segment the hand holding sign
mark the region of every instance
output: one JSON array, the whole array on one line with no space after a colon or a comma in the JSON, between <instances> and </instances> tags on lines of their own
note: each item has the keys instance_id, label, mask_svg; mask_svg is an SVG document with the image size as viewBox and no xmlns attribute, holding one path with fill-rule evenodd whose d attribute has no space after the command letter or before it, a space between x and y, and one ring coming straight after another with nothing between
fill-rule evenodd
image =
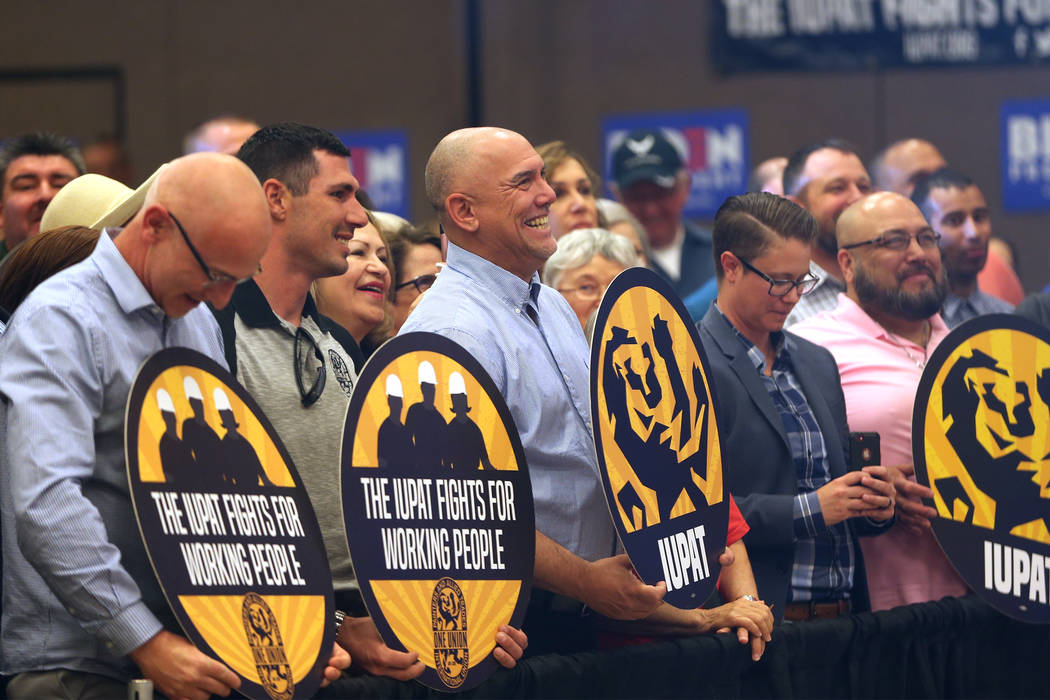
<instances>
[{"instance_id":1,"label":"hand holding sign","mask_svg":"<svg viewBox=\"0 0 1050 700\"><path fill-rule=\"evenodd\" d=\"M144 676L153 682L155 687L166 696L172 698L189 698L193 700L205 700L212 695L229 696L231 689L238 689L241 684L240 678L225 665L202 653L184 637L163 630L130 653L132 660L138 665Z\"/></svg>"},{"instance_id":2,"label":"hand holding sign","mask_svg":"<svg viewBox=\"0 0 1050 700\"><path fill-rule=\"evenodd\" d=\"M528 645L528 639L523 630L507 625L501 625L496 637L498 648L494 650L494 658L503 666L507 668L513 668L520 659Z\"/></svg>"},{"instance_id":3,"label":"hand holding sign","mask_svg":"<svg viewBox=\"0 0 1050 700\"><path fill-rule=\"evenodd\" d=\"M323 672L324 677L321 683L321 687L326 687L333 681L337 680L342 674L342 672L350 666L352 660L350 654L337 643L333 643L333 651L328 663Z\"/></svg>"},{"instance_id":4,"label":"hand holding sign","mask_svg":"<svg viewBox=\"0 0 1050 700\"><path fill-rule=\"evenodd\" d=\"M373 621L368 616L359 618L346 618L337 635L337 642L350 653L354 664L371 674L384 676L403 681L415 679L423 673L425 666L419 659L419 654L415 652L399 652L388 647L381 637Z\"/></svg>"},{"instance_id":5,"label":"hand holding sign","mask_svg":"<svg viewBox=\"0 0 1050 700\"><path fill-rule=\"evenodd\" d=\"M587 576L581 583L582 600L591 608L597 612L613 619L629 620L642 618L652 613L661 603L667 591L666 583L661 581L653 585L647 585L635 574L630 558L624 554L589 563Z\"/></svg>"}]
</instances>

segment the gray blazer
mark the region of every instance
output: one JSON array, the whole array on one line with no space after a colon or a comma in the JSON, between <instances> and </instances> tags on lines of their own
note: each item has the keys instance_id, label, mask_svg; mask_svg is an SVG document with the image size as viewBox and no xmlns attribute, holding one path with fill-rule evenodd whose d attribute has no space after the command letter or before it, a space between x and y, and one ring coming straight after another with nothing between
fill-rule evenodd
<instances>
[{"instance_id":1,"label":"gray blazer","mask_svg":"<svg viewBox=\"0 0 1050 700\"><path fill-rule=\"evenodd\" d=\"M698 325L700 337L709 361L717 400L717 417L724 462L724 479L750 528L745 540L760 597L773 606L774 617L779 621L783 616L794 556L793 503L799 489L790 449L780 416L742 344L713 304ZM786 339L797 377L825 441L831 479L844 475L847 469L848 430L844 399L837 366L829 351L787 331ZM861 552L856 540L857 534L878 534L889 528L876 526L864 519L850 520L856 558L852 596L853 610L866 610L870 607Z\"/></svg>"}]
</instances>

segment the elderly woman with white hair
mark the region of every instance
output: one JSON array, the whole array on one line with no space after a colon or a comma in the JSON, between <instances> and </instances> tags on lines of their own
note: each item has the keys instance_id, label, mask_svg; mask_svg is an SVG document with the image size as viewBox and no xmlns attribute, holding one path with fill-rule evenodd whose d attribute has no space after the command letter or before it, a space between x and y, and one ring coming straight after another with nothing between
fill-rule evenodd
<instances>
[{"instance_id":1,"label":"elderly woman with white hair","mask_svg":"<svg viewBox=\"0 0 1050 700\"><path fill-rule=\"evenodd\" d=\"M618 274L627 268L637 266L637 254L631 242L624 237L603 229L592 228L576 230L558 239L558 249L546 262L543 272L544 283L558 290L566 299L576 314L583 328L587 329L588 321L597 309L607 287Z\"/></svg>"}]
</instances>

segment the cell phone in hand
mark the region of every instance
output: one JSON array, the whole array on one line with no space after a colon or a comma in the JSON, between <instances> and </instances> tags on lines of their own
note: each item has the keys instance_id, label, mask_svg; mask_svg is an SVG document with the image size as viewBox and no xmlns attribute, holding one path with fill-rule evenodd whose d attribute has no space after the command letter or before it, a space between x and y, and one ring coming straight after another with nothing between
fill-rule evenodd
<instances>
[{"instance_id":1,"label":"cell phone in hand","mask_svg":"<svg viewBox=\"0 0 1050 700\"><path fill-rule=\"evenodd\" d=\"M850 467L857 468L881 464L880 435L876 432L849 432Z\"/></svg>"}]
</instances>

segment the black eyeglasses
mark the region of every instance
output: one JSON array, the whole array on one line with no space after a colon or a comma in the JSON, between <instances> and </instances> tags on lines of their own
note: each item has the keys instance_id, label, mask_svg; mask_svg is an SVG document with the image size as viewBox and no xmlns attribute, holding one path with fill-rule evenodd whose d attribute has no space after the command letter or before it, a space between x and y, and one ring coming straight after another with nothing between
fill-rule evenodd
<instances>
[{"instance_id":1,"label":"black eyeglasses","mask_svg":"<svg viewBox=\"0 0 1050 700\"><path fill-rule=\"evenodd\" d=\"M326 370L323 356L319 346L310 334L300 326L296 331L294 347L294 367L296 380L303 407L308 407L317 402L324 390L326 379ZM303 377L303 368L309 357L303 357L302 349L304 337L312 351L313 355L319 364L316 376L310 388L306 389Z\"/></svg>"},{"instance_id":2,"label":"black eyeglasses","mask_svg":"<svg viewBox=\"0 0 1050 700\"><path fill-rule=\"evenodd\" d=\"M908 249L913 237L921 248L928 249L938 246L941 235L931 230L924 230L913 236L903 232L892 232L868 240L840 246L843 249L850 249L866 245L872 245L894 251L902 251Z\"/></svg>"},{"instance_id":3,"label":"black eyeglasses","mask_svg":"<svg viewBox=\"0 0 1050 700\"><path fill-rule=\"evenodd\" d=\"M409 286L414 286L420 294L428 290L435 282L437 274L424 274L402 283L395 286L395 293L400 290Z\"/></svg>"},{"instance_id":4,"label":"black eyeglasses","mask_svg":"<svg viewBox=\"0 0 1050 700\"><path fill-rule=\"evenodd\" d=\"M743 266L770 284L768 295L776 297L784 297L797 287L800 297L812 291L819 282L819 278L810 273L806 273L803 277L797 280L785 279L774 279L759 270L746 260L738 257Z\"/></svg>"},{"instance_id":5,"label":"black eyeglasses","mask_svg":"<svg viewBox=\"0 0 1050 700\"><path fill-rule=\"evenodd\" d=\"M240 284L251 279L262 270L261 264L254 274L243 278L236 278L230 275L223 273L217 273L211 270L205 262L197 249L191 241L182 225L176 217L169 210L168 215L175 224L193 256L199 265L209 281L202 284L205 289L216 285L229 283Z\"/></svg>"}]
</instances>

